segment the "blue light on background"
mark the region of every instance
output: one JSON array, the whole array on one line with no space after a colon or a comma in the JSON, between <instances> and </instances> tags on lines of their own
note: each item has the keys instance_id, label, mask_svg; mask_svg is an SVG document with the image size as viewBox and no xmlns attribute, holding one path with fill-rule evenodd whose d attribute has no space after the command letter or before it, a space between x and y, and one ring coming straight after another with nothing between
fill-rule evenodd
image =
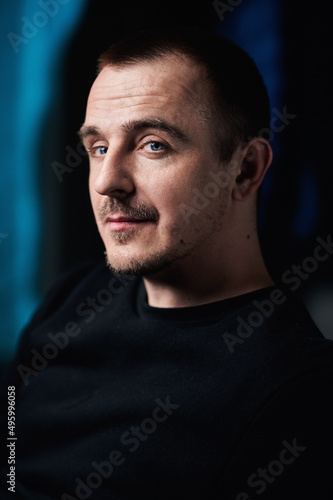
<instances>
[{"instance_id":1,"label":"blue light on background","mask_svg":"<svg viewBox=\"0 0 333 500\"><path fill-rule=\"evenodd\" d=\"M313 233L320 215L320 201L318 179L316 175L315 165L305 165L301 173L300 180L300 187L298 195L298 203L297 210L292 221L292 231L298 240L305 240Z\"/></svg>"},{"instance_id":2,"label":"blue light on background","mask_svg":"<svg viewBox=\"0 0 333 500\"><path fill-rule=\"evenodd\" d=\"M1 148L0 193L1 199L0 230L1 280L0 284L1 350L1 360L5 361L12 356L18 336L40 300L38 289L38 285L43 210L41 205L40 164L40 136L44 117L50 102L57 98L61 77L61 66L62 56L86 4L86 0L74 1L70 0L38 1L1 1L0 13L1 47L0 51L1 65L0 97L2 114L1 118Z\"/></svg>"},{"instance_id":3,"label":"blue light on background","mask_svg":"<svg viewBox=\"0 0 333 500\"><path fill-rule=\"evenodd\" d=\"M282 21L281 2L278 0L252 0L254 1L241 3L240 6L228 14L223 22L220 23L218 30L221 34L232 40L246 51L253 59L257 65L263 77L267 87L272 108L281 105L285 81L284 80L283 58L284 54L284 44L281 30L282 26Z\"/></svg>"}]
</instances>

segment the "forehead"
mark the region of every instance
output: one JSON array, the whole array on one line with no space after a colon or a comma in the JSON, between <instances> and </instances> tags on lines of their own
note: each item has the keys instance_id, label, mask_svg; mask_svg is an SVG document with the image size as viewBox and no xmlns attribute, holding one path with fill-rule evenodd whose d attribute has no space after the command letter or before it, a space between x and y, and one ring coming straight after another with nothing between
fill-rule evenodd
<instances>
[{"instance_id":1,"label":"forehead","mask_svg":"<svg viewBox=\"0 0 333 500\"><path fill-rule=\"evenodd\" d=\"M115 116L113 112L117 111L116 117L124 111L139 113L147 110L152 111L158 110L175 114L188 113L197 111L203 101L204 83L203 70L186 58L175 55L161 57L153 61L137 63L127 67L121 67L107 66L100 72L93 85L90 92L87 105L87 116L91 115L101 118Z\"/></svg>"}]
</instances>

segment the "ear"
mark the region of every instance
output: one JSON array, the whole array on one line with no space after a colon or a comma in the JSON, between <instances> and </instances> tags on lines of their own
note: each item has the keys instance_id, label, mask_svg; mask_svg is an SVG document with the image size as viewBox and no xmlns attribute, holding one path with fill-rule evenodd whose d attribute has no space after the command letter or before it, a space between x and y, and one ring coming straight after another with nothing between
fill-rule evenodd
<instances>
[{"instance_id":1,"label":"ear","mask_svg":"<svg viewBox=\"0 0 333 500\"><path fill-rule=\"evenodd\" d=\"M240 168L240 173L235 180L233 191L233 198L239 201L244 201L257 191L262 182L265 175L273 159L273 155L271 147L268 141L261 137L257 137L252 139L247 143L242 152L242 156Z\"/></svg>"}]
</instances>

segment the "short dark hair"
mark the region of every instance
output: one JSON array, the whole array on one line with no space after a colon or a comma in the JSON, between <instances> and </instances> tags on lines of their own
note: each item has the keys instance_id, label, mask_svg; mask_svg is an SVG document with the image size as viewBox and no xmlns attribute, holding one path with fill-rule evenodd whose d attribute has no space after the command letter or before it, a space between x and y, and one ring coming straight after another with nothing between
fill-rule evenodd
<instances>
[{"instance_id":1,"label":"short dark hair","mask_svg":"<svg viewBox=\"0 0 333 500\"><path fill-rule=\"evenodd\" d=\"M217 34L208 32L194 28L174 27L169 29L139 31L116 42L99 57L98 66L99 71L108 66L124 67L146 61L152 61L171 54L182 55L196 63L204 69L209 84L210 94L213 109L209 113L213 116L214 136L220 159L228 162L239 144L248 142L250 138L258 136L261 131L269 129L270 123L269 100L267 90L262 77L252 58L242 49L230 40Z\"/></svg>"}]
</instances>

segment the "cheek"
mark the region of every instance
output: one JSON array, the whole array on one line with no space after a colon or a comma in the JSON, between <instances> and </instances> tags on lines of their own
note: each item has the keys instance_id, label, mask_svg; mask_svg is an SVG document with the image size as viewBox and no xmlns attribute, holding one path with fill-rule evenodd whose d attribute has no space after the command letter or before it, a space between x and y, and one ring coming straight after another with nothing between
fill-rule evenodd
<instances>
[{"instance_id":1,"label":"cheek","mask_svg":"<svg viewBox=\"0 0 333 500\"><path fill-rule=\"evenodd\" d=\"M93 211L96 216L100 195L94 190L93 183L91 177L89 179L89 189L90 199Z\"/></svg>"},{"instance_id":2,"label":"cheek","mask_svg":"<svg viewBox=\"0 0 333 500\"><path fill-rule=\"evenodd\" d=\"M191 188L189 179L182 179L170 170L169 175L163 177L150 183L145 185L145 191L158 210L165 211L176 212L179 204L191 194Z\"/></svg>"},{"instance_id":3,"label":"cheek","mask_svg":"<svg viewBox=\"0 0 333 500\"><path fill-rule=\"evenodd\" d=\"M193 178L182 179L175 176L161 182L158 189L154 188L154 192L151 191L151 195L150 199L158 211L160 216L160 222L161 228L165 228L168 230L180 230L182 231L188 228L187 217L188 209L193 206L193 201L195 197L196 189L196 185L192 182Z\"/></svg>"}]
</instances>

